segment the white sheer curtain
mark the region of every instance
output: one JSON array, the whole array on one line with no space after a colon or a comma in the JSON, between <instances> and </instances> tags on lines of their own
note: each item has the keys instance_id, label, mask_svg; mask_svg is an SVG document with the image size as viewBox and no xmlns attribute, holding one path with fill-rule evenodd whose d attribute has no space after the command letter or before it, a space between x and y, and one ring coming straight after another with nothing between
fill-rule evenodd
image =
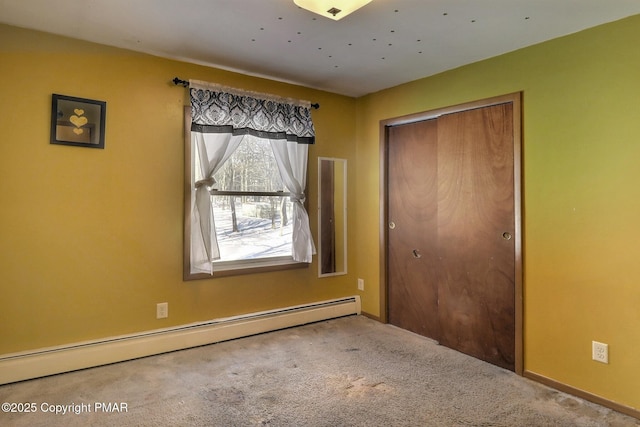
<instances>
[{"instance_id":1,"label":"white sheer curtain","mask_svg":"<svg viewBox=\"0 0 640 427\"><path fill-rule=\"evenodd\" d=\"M304 207L306 182L306 175L308 156L308 144L300 144L294 141L276 140L271 139L270 142L282 180L288 191L292 193L291 200L293 204L292 256L294 261L312 263L312 255L317 254L309 226L309 217Z\"/></svg>"},{"instance_id":2,"label":"white sheer curtain","mask_svg":"<svg viewBox=\"0 0 640 427\"><path fill-rule=\"evenodd\" d=\"M212 274L212 261L220 258L210 193L214 183L213 175L218 171L245 138L262 138L270 141L283 182L292 195L293 209L293 260L310 263L316 251L310 231L308 215L304 207L308 145L315 143L315 130L311 119L309 102L250 92L209 83L191 80L190 85L192 122L191 127L192 166L191 203L192 208L190 246L190 274L201 273Z\"/></svg>"},{"instance_id":3,"label":"white sheer curtain","mask_svg":"<svg viewBox=\"0 0 640 427\"><path fill-rule=\"evenodd\" d=\"M191 238L191 274L198 273L212 273L212 261L220 258L214 219L213 207L211 201L210 191L215 183L213 176L223 165L237 148L245 135L234 136L230 133L209 133L191 132L191 142L193 149L192 169L195 173L192 184L195 189L195 198L193 196Z\"/></svg>"}]
</instances>

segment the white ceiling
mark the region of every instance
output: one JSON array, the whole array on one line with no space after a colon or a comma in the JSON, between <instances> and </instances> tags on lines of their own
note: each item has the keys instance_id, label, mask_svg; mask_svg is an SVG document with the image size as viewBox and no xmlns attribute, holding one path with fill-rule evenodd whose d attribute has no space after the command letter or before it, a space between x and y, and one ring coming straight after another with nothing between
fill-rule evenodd
<instances>
[{"instance_id":1,"label":"white ceiling","mask_svg":"<svg viewBox=\"0 0 640 427\"><path fill-rule=\"evenodd\" d=\"M0 22L167 57L270 78L352 96L359 96L598 25L640 13L640 0L376 0L339 21L330 20L299 8L289 0L0 0Z\"/></svg>"}]
</instances>

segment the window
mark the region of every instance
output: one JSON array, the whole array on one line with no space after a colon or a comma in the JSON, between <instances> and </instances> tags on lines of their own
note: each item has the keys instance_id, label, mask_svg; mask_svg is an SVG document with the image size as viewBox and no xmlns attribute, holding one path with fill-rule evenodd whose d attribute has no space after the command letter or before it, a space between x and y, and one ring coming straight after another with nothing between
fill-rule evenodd
<instances>
[{"instance_id":1,"label":"window","mask_svg":"<svg viewBox=\"0 0 640 427\"><path fill-rule=\"evenodd\" d=\"M282 182L271 147L267 140L248 137L243 140L221 169L214 174L215 186L211 192L214 214L214 219L220 254L220 259L213 262L223 267L242 266L236 261L251 260L257 261L266 257L270 263L278 261L292 261L292 205L289 193Z\"/></svg>"},{"instance_id":2,"label":"window","mask_svg":"<svg viewBox=\"0 0 640 427\"><path fill-rule=\"evenodd\" d=\"M309 226L309 218L304 206L308 155L308 146L315 140L309 102L270 97L257 99L256 94L194 81L190 83L191 107L185 108L185 237L184 276L185 280L221 275L238 274L252 271L300 267L308 265L316 252Z\"/></svg>"}]
</instances>

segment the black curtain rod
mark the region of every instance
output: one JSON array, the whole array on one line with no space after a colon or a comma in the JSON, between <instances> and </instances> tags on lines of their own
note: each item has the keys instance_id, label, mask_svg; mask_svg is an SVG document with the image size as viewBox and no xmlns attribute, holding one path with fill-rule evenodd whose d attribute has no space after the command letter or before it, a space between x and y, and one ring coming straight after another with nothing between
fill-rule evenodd
<instances>
[{"instance_id":1,"label":"black curtain rod","mask_svg":"<svg viewBox=\"0 0 640 427\"><path fill-rule=\"evenodd\" d=\"M185 80L180 79L177 77L176 77L171 81L175 84L173 85L180 85L184 87L188 87L189 86L189 82ZM319 109L320 107L319 103L313 103L312 102L311 107L315 109Z\"/></svg>"}]
</instances>

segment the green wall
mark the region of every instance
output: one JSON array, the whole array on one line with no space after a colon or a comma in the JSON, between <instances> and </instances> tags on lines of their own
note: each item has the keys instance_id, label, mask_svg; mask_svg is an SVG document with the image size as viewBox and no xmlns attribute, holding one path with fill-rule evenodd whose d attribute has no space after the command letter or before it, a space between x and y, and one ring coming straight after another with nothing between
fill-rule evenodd
<instances>
[{"instance_id":1,"label":"green wall","mask_svg":"<svg viewBox=\"0 0 640 427\"><path fill-rule=\"evenodd\" d=\"M367 284L363 298L363 310L379 316L379 203L379 121L386 119L519 91L523 91L523 138L524 362L525 370L632 408L640 408L640 262L636 259L640 251L640 197L638 184L640 180L640 48L640 15L618 21L362 97L357 102L357 149L356 214L360 219L356 231L359 241L357 265L370 265L374 268L359 271ZM591 340L608 343L610 363L606 365L591 361Z\"/></svg>"}]
</instances>

